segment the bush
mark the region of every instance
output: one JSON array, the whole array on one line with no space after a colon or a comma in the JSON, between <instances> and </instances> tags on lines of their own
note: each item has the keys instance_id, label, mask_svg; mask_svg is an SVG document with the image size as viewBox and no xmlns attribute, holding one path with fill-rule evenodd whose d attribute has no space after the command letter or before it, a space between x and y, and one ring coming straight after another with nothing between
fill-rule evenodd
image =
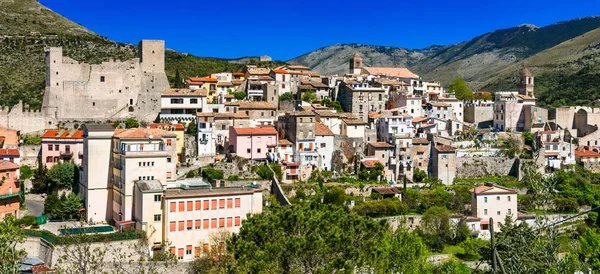
<instances>
[{"instance_id":1,"label":"bush","mask_svg":"<svg viewBox=\"0 0 600 274\"><path fill-rule=\"evenodd\" d=\"M397 198L387 198L382 200L375 200L369 201L359 205L357 205L352 209L359 214L364 216L375 217L396 215L400 214L404 214L408 211L409 207Z\"/></svg>"},{"instance_id":2,"label":"bush","mask_svg":"<svg viewBox=\"0 0 600 274\"><path fill-rule=\"evenodd\" d=\"M483 257L482 254L486 254L487 250L490 244L489 242L478 238L468 238L463 242L458 245L464 249L464 253L455 254L459 258L468 261L475 261L479 260Z\"/></svg>"},{"instance_id":3,"label":"bush","mask_svg":"<svg viewBox=\"0 0 600 274\"><path fill-rule=\"evenodd\" d=\"M140 125L138 121L136 119L132 118L127 118L129 119L125 120L125 126L127 129L134 128L138 128Z\"/></svg>"},{"instance_id":4,"label":"bush","mask_svg":"<svg viewBox=\"0 0 600 274\"><path fill-rule=\"evenodd\" d=\"M240 179L241 178L237 175L229 175L227 179L227 180L232 181L236 181Z\"/></svg>"},{"instance_id":5,"label":"bush","mask_svg":"<svg viewBox=\"0 0 600 274\"><path fill-rule=\"evenodd\" d=\"M198 177L199 174L198 173L196 170L190 170L190 171L186 173L186 178L193 178Z\"/></svg>"},{"instance_id":6,"label":"bush","mask_svg":"<svg viewBox=\"0 0 600 274\"><path fill-rule=\"evenodd\" d=\"M39 229L40 226L39 225L37 222L38 221L34 221L31 226L31 229Z\"/></svg>"},{"instance_id":7,"label":"bush","mask_svg":"<svg viewBox=\"0 0 600 274\"><path fill-rule=\"evenodd\" d=\"M15 223L18 225L24 224L25 226L29 226L34 225L32 224L36 222L36 217L32 215L25 215L27 216L23 216L21 219L17 219Z\"/></svg>"},{"instance_id":8,"label":"bush","mask_svg":"<svg viewBox=\"0 0 600 274\"><path fill-rule=\"evenodd\" d=\"M222 170L218 170L208 166L203 168L202 169L202 176L206 178L208 180L220 180L224 178L224 171Z\"/></svg>"},{"instance_id":9,"label":"bush","mask_svg":"<svg viewBox=\"0 0 600 274\"><path fill-rule=\"evenodd\" d=\"M26 165L22 165L20 168L20 178L23 179L28 179L34 176L34 170L30 167Z\"/></svg>"}]
</instances>

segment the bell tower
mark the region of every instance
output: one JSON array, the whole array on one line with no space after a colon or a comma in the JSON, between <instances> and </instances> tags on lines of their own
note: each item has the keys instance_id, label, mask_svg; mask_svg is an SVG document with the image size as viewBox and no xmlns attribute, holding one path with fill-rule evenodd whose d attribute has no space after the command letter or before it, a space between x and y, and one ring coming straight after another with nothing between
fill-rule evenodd
<instances>
[{"instance_id":1,"label":"bell tower","mask_svg":"<svg viewBox=\"0 0 600 274\"><path fill-rule=\"evenodd\" d=\"M361 74L361 69L363 65L362 59L358 54L356 51L351 59L350 58L349 65L349 73L352 74Z\"/></svg>"},{"instance_id":2,"label":"bell tower","mask_svg":"<svg viewBox=\"0 0 600 274\"><path fill-rule=\"evenodd\" d=\"M523 95L525 95L529 97L535 98L534 93L534 78L530 71L526 68L525 68L519 72L518 81L517 86L518 84L518 94Z\"/></svg>"}]
</instances>

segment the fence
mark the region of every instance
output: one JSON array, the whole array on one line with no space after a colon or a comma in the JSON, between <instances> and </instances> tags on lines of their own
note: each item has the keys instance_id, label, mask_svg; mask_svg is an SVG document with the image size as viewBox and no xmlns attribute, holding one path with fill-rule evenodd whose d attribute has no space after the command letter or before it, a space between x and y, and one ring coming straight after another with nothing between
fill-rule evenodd
<instances>
[{"instance_id":1,"label":"fence","mask_svg":"<svg viewBox=\"0 0 600 274\"><path fill-rule=\"evenodd\" d=\"M104 242L119 241L140 239L146 236L143 231L127 231L125 232L119 232L107 234L97 234L85 235L85 242ZM54 245L63 245L72 242L73 236L68 237L58 236L46 230L35 230L28 229L24 230L24 235L31 237L36 237L41 238L45 240Z\"/></svg>"}]
</instances>

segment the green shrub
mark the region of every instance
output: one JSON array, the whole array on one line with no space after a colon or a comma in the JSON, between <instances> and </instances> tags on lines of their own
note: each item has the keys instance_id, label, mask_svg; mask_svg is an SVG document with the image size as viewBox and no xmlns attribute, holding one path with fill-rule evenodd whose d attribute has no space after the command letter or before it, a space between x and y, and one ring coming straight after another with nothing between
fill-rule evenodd
<instances>
[{"instance_id":1,"label":"green shrub","mask_svg":"<svg viewBox=\"0 0 600 274\"><path fill-rule=\"evenodd\" d=\"M20 168L20 178L23 179L28 179L32 177L33 177L34 171L32 168L26 165L22 165Z\"/></svg>"},{"instance_id":2,"label":"green shrub","mask_svg":"<svg viewBox=\"0 0 600 274\"><path fill-rule=\"evenodd\" d=\"M34 223L36 222L36 217L32 215L26 215L16 221L16 224L19 225L23 224L26 226L30 226Z\"/></svg>"},{"instance_id":3,"label":"green shrub","mask_svg":"<svg viewBox=\"0 0 600 274\"><path fill-rule=\"evenodd\" d=\"M224 178L224 171L222 170L218 170L208 166L203 168L202 169L202 176L206 178L208 180L220 180Z\"/></svg>"}]
</instances>

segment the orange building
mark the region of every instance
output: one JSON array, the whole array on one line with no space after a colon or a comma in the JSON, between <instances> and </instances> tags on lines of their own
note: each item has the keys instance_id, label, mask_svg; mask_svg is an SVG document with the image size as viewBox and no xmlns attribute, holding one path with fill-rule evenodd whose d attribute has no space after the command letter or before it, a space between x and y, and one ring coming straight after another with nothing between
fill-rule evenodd
<instances>
[{"instance_id":1,"label":"orange building","mask_svg":"<svg viewBox=\"0 0 600 274\"><path fill-rule=\"evenodd\" d=\"M21 194L19 179L17 173L19 169L19 165L16 164L9 161L0 160L0 173L1 177L0 190L0 220L2 220L5 216L10 215L18 216L20 204L20 198Z\"/></svg>"}]
</instances>

